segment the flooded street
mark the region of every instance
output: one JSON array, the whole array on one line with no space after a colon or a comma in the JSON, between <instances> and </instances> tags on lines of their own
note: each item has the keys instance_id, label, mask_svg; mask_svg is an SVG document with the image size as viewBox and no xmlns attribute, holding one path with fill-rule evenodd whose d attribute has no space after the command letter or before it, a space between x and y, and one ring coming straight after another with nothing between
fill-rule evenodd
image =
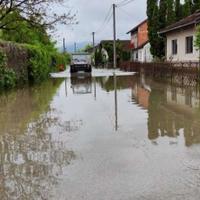
<instances>
[{"instance_id":1,"label":"flooded street","mask_svg":"<svg viewBox=\"0 0 200 200\"><path fill-rule=\"evenodd\" d=\"M168 81L157 81L138 74L126 75L120 72L115 80L111 73L106 71L95 71L92 77L80 75L78 77L54 78L40 85L0 94L0 200L21 200L25 199L34 200L122 200L199 200L200 194L200 88L193 86L184 87L179 84L172 84Z\"/></svg>"}]
</instances>

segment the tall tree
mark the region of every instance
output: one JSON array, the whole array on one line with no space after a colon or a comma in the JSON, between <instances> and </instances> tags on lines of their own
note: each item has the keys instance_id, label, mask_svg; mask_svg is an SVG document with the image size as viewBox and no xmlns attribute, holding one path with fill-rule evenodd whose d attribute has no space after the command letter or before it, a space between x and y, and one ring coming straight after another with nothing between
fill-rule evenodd
<instances>
[{"instance_id":1,"label":"tall tree","mask_svg":"<svg viewBox=\"0 0 200 200\"><path fill-rule=\"evenodd\" d=\"M172 24L175 20L175 15L174 4L174 0L166 0L167 8L167 17L166 24L168 25Z\"/></svg>"},{"instance_id":2,"label":"tall tree","mask_svg":"<svg viewBox=\"0 0 200 200\"><path fill-rule=\"evenodd\" d=\"M165 50L164 45L164 38L160 37L158 33L160 30L166 26L166 9L167 3L166 5L166 0L160 0L160 2L159 2L156 0L147 0L147 7L148 25L148 31L149 39L151 46L151 52L154 58L161 58L163 57L165 52L163 51Z\"/></svg>"},{"instance_id":3,"label":"tall tree","mask_svg":"<svg viewBox=\"0 0 200 200\"><path fill-rule=\"evenodd\" d=\"M185 2L183 6L183 16L186 17L192 14L192 0L185 0Z\"/></svg>"},{"instance_id":4,"label":"tall tree","mask_svg":"<svg viewBox=\"0 0 200 200\"><path fill-rule=\"evenodd\" d=\"M159 5L159 20L158 18L159 22L159 26L160 28L164 28L166 25L167 10L167 1L165 0L160 0Z\"/></svg>"},{"instance_id":5,"label":"tall tree","mask_svg":"<svg viewBox=\"0 0 200 200\"><path fill-rule=\"evenodd\" d=\"M192 12L196 12L195 11L200 9L200 0L193 0Z\"/></svg>"},{"instance_id":6,"label":"tall tree","mask_svg":"<svg viewBox=\"0 0 200 200\"><path fill-rule=\"evenodd\" d=\"M178 21L182 18L183 14L182 13L182 6L180 2L180 0L175 0L175 20Z\"/></svg>"}]
</instances>

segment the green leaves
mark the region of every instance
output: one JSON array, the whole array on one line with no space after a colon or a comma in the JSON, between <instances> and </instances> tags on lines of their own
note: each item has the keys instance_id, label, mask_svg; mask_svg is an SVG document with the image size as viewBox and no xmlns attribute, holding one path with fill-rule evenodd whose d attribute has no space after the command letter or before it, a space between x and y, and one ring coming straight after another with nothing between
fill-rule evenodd
<instances>
[{"instance_id":1,"label":"green leaves","mask_svg":"<svg viewBox=\"0 0 200 200\"><path fill-rule=\"evenodd\" d=\"M199 51L200 49L200 25L196 27L196 34L195 45L198 49Z\"/></svg>"},{"instance_id":2,"label":"green leaves","mask_svg":"<svg viewBox=\"0 0 200 200\"><path fill-rule=\"evenodd\" d=\"M6 66L6 56L1 50L0 53L0 88L13 88L16 84L16 76L15 72L11 69L8 69Z\"/></svg>"},{"instance_id":3,"label":"green leaves","mask_svg":"<svg viewBox=\"0 0 200 200\"><path fill-rule=\"evenodd\" d=\"M50 50L45 47L46 46L32 45L24 45L25 48L27 48L29 56L28 72L29 78L30 81L38 83L48 78L51 71L58 70L60 65L63 65L65 68L70 61L70 57L69 55L65 53L66 54L59 53L55 50Z\"/></svg>"}]
</instances>

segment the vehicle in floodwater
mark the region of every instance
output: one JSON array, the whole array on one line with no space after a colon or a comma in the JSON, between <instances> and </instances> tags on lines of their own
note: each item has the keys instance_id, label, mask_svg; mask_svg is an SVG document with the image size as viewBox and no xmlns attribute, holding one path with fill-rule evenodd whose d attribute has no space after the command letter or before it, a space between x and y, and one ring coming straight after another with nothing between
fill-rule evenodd
<instances>
[{"instance_id":1,"label":"vehicle in floodwater","mask_svg":"<svg viewBox=\"0 0 200 200\"><path fill-rule=\"evenodd\" d=\"M70 73L76 73L80 71L87 72L87 73L91 73L92 69L92 64L91 64L92 62L91 55L87 53L73 53L72 56L70 67Z\"/></svg>"}]
</instances>

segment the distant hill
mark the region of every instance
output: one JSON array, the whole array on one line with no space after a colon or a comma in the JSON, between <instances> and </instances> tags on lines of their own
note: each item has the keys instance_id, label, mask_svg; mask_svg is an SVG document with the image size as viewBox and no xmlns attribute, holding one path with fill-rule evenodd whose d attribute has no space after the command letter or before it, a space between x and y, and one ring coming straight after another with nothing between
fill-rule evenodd
<instances>
[{"instance_id":1,"label":"distant hill","mask_svg":"<svg viewBox=\"0 0 200 200\"><path fill-rule=\"evenodd\" d=\"M76 44L77 48L77 51L80 49L84 48L86 45L92 43L90 42L81 42ZM74 43L72 44L66 44L67 52L73 53L74 51ZM61 46L57 48L59 49L58 50L61 52L63 51L63 47Z\"/></svg>"}]
</instances>

